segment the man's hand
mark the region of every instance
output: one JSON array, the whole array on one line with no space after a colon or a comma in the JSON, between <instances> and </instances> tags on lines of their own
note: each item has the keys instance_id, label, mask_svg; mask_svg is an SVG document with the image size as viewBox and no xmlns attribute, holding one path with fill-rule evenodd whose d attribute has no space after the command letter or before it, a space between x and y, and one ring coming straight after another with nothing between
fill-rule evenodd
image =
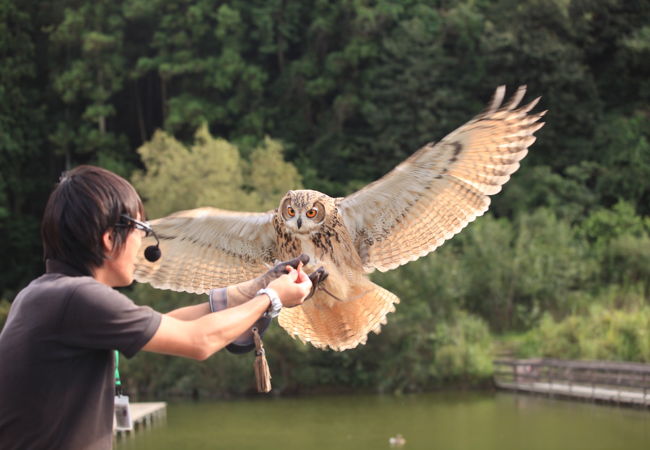
<instances>
[{"instance_id":1,"label":"man's hand","mask_svg":"<svg viewBox=\"0 0 650 450\"><path fill-rule=\"evenodd\" d=\"M308 263L310 259L308 255L304 254L289 261L279 263L264 274L254 279L225 288L213 290L211 294L213 299L218 305L220 309L236 306L252 299L260 289L267 287L269 283L283 275L288 274L291 268L295 270L303 266ZM307 298L311 297L315 292L317 285L327 277L327 272L321 267L309 275L312 285L311 291Z\"/></svg>"},{"instance_id":2,"label":"man's hand","mask_svg":"<svg viewBox=\"0 0 650 450\"><path fill-rule=\"evenodd\" d=\"M259 290L272 284L285 307L297 306L313 295L319 282L323 281L327 276L327 272L321 267L307 277L301 267L309 262L309 256L304 254L287 262L279 263L263 275L252 280L235 285L227 288L215 289L210 292L210 303L213 310L219 311L242 304L254 298ZM250 330L225 347L232 353L244 353L250 351L255 347ZM261 317L254 325L262 335L271 322L270 318ZM306 297L304 292L305 288L307 292Z\"/></svg>"},{"instance_id":3,"label":"man's hand","mask_svg":"<svg viewBox=\"0 0 650 450\"><path fill-rule=\"evenodd\" d=\"M302 269L302 261L295 270L292 266L287 266L288 274L283 275L269 283L268 287L274 290L280 298L284 307L294 307L303 303L312 290L312 281Z\"/></svg>"}]
</instances>

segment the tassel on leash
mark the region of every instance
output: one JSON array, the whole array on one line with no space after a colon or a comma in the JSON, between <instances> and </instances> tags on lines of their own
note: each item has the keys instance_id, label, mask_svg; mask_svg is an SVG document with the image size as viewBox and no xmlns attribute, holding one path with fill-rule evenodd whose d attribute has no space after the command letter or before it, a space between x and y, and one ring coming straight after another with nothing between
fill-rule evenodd
<instances>
[{"instance_id":1,"label":"tassel on leash","mask_svg":"<svg viewBox=\"0 0 650 450\"><path fill-rule=\"evenodd\" d=\"M255 343L255 353L256 355L254 365L256 379L256 383L258 392L268 393L271 389L271 376L268 364L265 356L265 352L262 341L257 328L256 327L252 329Z\"/></svg>"}]
</instances>

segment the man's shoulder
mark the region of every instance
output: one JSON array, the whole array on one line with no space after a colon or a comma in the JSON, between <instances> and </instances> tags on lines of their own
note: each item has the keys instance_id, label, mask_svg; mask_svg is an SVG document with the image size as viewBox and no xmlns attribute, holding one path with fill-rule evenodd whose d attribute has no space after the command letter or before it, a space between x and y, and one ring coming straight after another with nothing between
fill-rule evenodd
<instances>
[{"instance_id":1,"label":"man's shoulder","mask_svg":"<svg viewBox=\"0 0 650 450\"><path fill-rule=\"evenodd\" d=\"M93 278L89 276L70 276L58 273L46 273L31 283L26 289L30 289L36 291L44 291L48 292L49 296L55 296L58 294L64 296L80 291L93 290L102 290L106 289L111 290L108 286L103 285Z\"/></svg>"},{"instance_id":2,"label":"man's shoulder","mask_svg":"<svg viewBox=\"0 0 650 450\"><path fill-rule=\"evenodd\" d=\"M47 273L33 281L19 293L15 300L15 303L45 302L50 305L68 301L72 298L77 299L112 296L123 296L120 293L89 276L70 276L58 273Z\"/></svg>"}]
</instances>

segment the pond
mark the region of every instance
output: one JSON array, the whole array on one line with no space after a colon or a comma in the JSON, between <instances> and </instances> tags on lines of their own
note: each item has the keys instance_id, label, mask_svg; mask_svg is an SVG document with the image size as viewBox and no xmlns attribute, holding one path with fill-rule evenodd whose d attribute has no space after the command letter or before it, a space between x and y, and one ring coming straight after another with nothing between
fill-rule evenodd
<instances>
[{"instance_id":1,"label":"pond","mask_svg":"<svg viewBox=\"0 0 650 450\"><path fill-rule=\"evenodd\" d=\"M610 450L646 450L650 448L650 410L640 410L507 393L445 391L434 393L394 396L315 396L295 398L281 398L263 397L246 400L211 402L189 402L169 403L166 421L121 439L115 445L115 450L138 449L174 450L225 449L234 450L255 449L318 450L323 449L390 449L389 438L401 434L406 441L403 449L551 450L567 449Z\"/></svg>"}]
</instances>

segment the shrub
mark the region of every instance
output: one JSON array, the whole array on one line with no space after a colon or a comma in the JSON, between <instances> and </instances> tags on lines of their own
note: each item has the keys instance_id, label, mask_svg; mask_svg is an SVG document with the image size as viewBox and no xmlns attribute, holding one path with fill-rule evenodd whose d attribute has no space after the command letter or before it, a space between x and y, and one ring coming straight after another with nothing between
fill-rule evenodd
<instances>
[{"instance_id":1,"label":"shrub","mask_svg":"<svg viewBox=\"0 0 650 450\"><path fill-rule=\"evenodd\" d=\"M631 361L636 362L650 362L650 307L646 305L624 309L616 309L597 304L592 307L587 315L572 315L560 321L553 320L549 315L545 315L538 327L527 334L518 349L518 355L527 357L538 356L569 359Z\"/></svg>"},{"instance_id":2,"label":"shrub","mask_svg":"<svg viewBox=\"0 0 650 450\"><path fill-rule=\"evenodd\" d=\"M11 304L8 300L0 299L0 332L4 326L5 323L8 315Z\"/></svg>"}]
</instances>

